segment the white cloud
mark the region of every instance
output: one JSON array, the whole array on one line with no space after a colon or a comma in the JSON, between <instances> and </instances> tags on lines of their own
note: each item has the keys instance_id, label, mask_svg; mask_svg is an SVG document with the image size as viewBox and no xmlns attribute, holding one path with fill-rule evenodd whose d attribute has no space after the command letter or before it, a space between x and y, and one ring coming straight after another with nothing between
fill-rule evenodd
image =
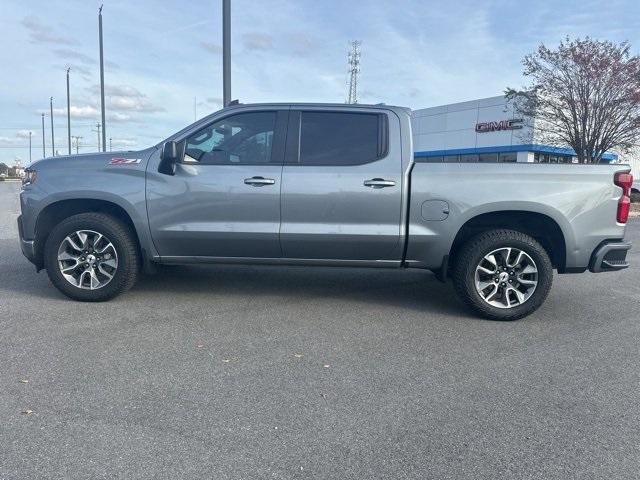
<instances>
[{"instance_id":1,"label":"white cloud","mask_svg":"<svg viewBox=\"0 0 640 480\"><path fill-rule=\"evenodd\" d=\"M78 51L66 48L55 49L54 52L55 54L64 59L71 59L76 60L84 64L92 65L98 63L95 59Z\"/></svg>"},{"instance_id":2,"label":"white cloud","mask_svg":"<svg viewBox=\"0 0 640 480\"><path fill-rule=\"evenodd\" d=\"M251 32L242 35L242 41L245 49L250 50L258 50L262 51L269 50L273 48L273 37L268 34L256 32Z\"/></svg>"},{"instance_id":3,"label":"white cloud","mask_svg":"<svg viewBox=\"0 0 640 480\"><path fill-rule=\"evenodd\" d=\"M114 112L107 115L107 119L114 122L125 122L131 120L131 115L124 113L118 112Z\"/></svg>"},{"instance_id":4,"label":"white cloud","mask_svg":"<svg viewBox=\"0 0 640 480\"><path fill-rule=\"evenodd\" d=\"M204 41L200 43L201 47L205 49L207 51L213 54L221 54L222 52L222 46L219 44L211 42L206 42Z\"/></svg>"},{"instance_id":5,"label":"white cloud","mask_svg":"<svg viewBox=\"0 0 640 480\"><path fill-rule=\"evenodd\" d=\"M37 17L33 16L28 16L23 18L22 25L28 30L31 43L47 43L65 45L73 45L77 43L76 41L69 37L55 33L53 29L41 23Z\"/></svg>"},{"instance_id":6,"label":"white cloud","mask_svg":"<svg viewBox=\"0 0 640 480\"><path fill-rule=\"evenodd\" d=\"M70 114L71 118L78 119L95 119L99 116L99 112L97 108L91 105L85 105L79 106L75 105L71 105L70 110ZM66 108L54 108L53 111L54 116L67 116L67 112Z\"/></svg>"},{"instance_id":7,"label":"white cloud","mask_svg":"<svg viewBox=\"0 0 640 480\"><path fill-rule=\"evenodd\" d=\"M30 136L34 134L28 130L20 130L16 133L16 137L22 139L29 139Z\"/></svg>"},{"instance_id":8,"label":"white cloud","mask_svg":"<svg viewBox=\"0 0 640 480\"><path fill-rule=\"evenodd\" d=\"M134 138L112 138L111 140L111 144L113 147L124 148L128 148L137 146L138 144L137 140Z\"/></svg>"},{"instance_id":9,"label":"white cloud","mask_svg":"<svg viewBox=\"0 0 640 480\"><path fill-rule=\"evenodd\" d=\"M131 112L152 113L165 111L164 108L151 102L147 96L134 87L127 85L105 85L105 99L107 110L112 110L116 112ZM99 85L94 85L89 89L92 94L99 95L100 91Z\"/></svg>"}]
</instances>

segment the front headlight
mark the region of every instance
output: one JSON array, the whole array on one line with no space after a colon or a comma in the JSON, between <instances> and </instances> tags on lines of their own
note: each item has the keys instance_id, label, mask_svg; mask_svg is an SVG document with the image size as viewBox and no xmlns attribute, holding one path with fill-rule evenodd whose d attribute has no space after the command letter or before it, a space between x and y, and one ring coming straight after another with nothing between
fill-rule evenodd
<instances>
[{"instance_id":1,"label":"front headlight","mask_svg":"<svg viewBox=\"0 0 640 480\"><path fill-rule=\"evenodd\" d=\"M31 184L35 182L37 177L37 171L33 169L28 168L26 169L25 170L24 175L22 179L22 185L23 187Z\"/></svg>"}]
</instances>

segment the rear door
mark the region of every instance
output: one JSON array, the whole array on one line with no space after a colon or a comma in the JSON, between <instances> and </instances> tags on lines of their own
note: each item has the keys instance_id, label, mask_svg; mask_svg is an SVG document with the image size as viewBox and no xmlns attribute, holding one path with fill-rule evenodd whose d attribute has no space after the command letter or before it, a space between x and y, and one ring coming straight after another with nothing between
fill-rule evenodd
<instances>
[{"instance_id":1,"label":"rear door","mask_svg":"<svg viewBox=\"0 0 640 480\"><path fill-rule=\"evenodd\" d=\"M400 236L402 187L402 171L400 129L398 117L389 111L356 109L331 111L326 109L305 107L291 110L290 115L285 162L282 176L281 221L280 238L284 258L331 260L401 260Z\"/></svg>"},{"instance_id":2,"label":"rear door","mask_svg":"<svg viewBox=\"0 0 640 480\"><path fill-rule=\"evenodd\" d=\"M174 176L158 174L156 167L147 174L147 199L149 222L154 243L161 257L241 257L274 258L281 257L279 238L281 176L288 109L232 112L189 135L180 144L184 150L184 158L177 166Z\"/></svg>"}]
</instances>

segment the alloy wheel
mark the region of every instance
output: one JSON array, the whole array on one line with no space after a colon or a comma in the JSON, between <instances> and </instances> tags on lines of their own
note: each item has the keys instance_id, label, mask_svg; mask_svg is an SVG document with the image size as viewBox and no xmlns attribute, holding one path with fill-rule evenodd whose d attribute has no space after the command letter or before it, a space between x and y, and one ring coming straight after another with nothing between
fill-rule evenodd
<instances>
[{"instance_id":1,"label":"alloy wheel","mask_svg":"<svg viewBox=\"0 0 640 480\"><path fill-rule=\"evenodd\" d=\"M101 233L91 230L79 230L65 237L58 248L58 265L61 273L66 280L74 286L83 289L95 290L103 287L109 283L115 275L118 267L118 257L117 252L110 240Z\"/></svg>"},{"instance_id":2,"label":"alloy wheel","mask_svg":"<svg viewBox=\"0 0 640 480\"><path fill-rule=\"evenodd\" d=\"M484 256L475 269L475 288L482 299L491 306L505 309L517 307L525 303L533 294L538 284L538 269L532 257L522 250L512 247L503 247L494 250Z\"/></svg>"}]
</instances>

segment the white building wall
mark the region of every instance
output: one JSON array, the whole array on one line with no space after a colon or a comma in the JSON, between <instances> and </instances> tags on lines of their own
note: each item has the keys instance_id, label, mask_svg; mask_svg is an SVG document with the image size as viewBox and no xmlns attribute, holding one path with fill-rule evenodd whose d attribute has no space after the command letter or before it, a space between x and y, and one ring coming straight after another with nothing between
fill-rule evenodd
<instances>
[{"instance_id":1,"label":"white building wall","mask_svg":"<svg viewBox=\"0 0 640 480\"><path fill-rule=\"evenodd\" d=\"M629 164L631 167L631 172L634 179L633 188L640 191L640 148L628 154L619 154L619 162L623 164Z\"/></svg>"},{"instance_id":2,"label":"white building wall","mask_svg":"<svg viewBox=\"0 0 640 480\"><path fill-rule=\"evenodd\" d=\"M503 96L489 98L417 110L413 111L413 134L414 148L415 152L475 148L512 146L532 143L533 131L529 121L525 121L523 129L496 131L480 133L475 130L477 122L485 122L507 120L519 118L512 106Z\"/></svg>"}]
</instances>

